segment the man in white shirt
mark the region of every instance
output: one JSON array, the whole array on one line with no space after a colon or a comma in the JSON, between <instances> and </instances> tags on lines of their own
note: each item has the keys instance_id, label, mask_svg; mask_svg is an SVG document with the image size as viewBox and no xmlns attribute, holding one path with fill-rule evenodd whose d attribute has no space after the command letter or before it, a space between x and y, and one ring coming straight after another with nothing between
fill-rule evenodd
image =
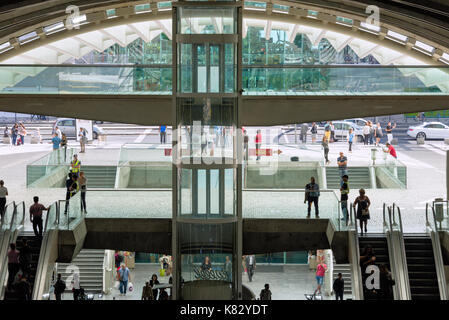
<instances>
[{"instance_id":1,"label":"man in white shirt","mask_svg":"<svg viewBox=\"0 0 449 320\"><path fill-rule=\"evenodd\" d=\"M55 133L58 135L59 139L62 139L62 133L60 129L56 126L55 129Z\"/></svg>"},{"instance_id":2,"label":"man in white shirt","mask_svg":"<svg viewBox=\"0 0 449 320\"><path fill-rule=\"evenodd\" d=\"M4 181L2 180L0 180L0 217L2 221L6 204L6 196L8 196L8 191L6 187L4 187Z\"/></svg>"},{"instance_id":3,"label":"man in white shirt","mask_svg":"<svg viewBox=\"0 0 449 320\"><path fill-rule=\"evenodd\" d=\"M370 132L370 127L367 122L362 130L362 131L364 138L364 145L368 145L369 138Z\"/></svg>"}]
</instances>

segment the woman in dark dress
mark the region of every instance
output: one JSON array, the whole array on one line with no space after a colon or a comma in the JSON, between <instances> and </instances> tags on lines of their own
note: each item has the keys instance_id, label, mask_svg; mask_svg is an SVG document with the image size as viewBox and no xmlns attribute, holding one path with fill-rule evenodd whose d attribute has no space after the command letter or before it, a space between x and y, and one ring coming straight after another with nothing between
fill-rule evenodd
<instances>
[{"instance_id":1,"label":"woman in dark dress","mask_svg":"<svg viewBox=\"0 0 449 320\"><path fill-rule=\"evenodd\" d=\"M160 284L160 282L159 282L156 274L153 274L150 281L150 286L153 287L156 285ZM158 296L159 289L153 289L153 300L157 300Z\"/></svg>"},{"instance_id":2,"label":"woman in dark dress","mask_svg":"<svg viewBox=\"0 0 449 320\"><path fill-rule=\"evenodd\" d=\"M201 267L201 270L212 270L212 266L210 260L208 256L206 256L204 261Z\"/></svg>"},{"instance_id":3,"label":"woman in dark dress","mask_svg":"<svg viewBox=\"0 0 449 320\"><path fill-rule=\"evenodd\" d=\"M359 190L359 195L355 200L353 206L355 207L357 204L357 211L356 218L359 219L360 223L361 235L363 235L363 224L365 233L367 233L367 222L370 218L369 210L370 204L371 204L369 198L365 195L365 191L363 188Z\"/></svg>"}]
</instances>

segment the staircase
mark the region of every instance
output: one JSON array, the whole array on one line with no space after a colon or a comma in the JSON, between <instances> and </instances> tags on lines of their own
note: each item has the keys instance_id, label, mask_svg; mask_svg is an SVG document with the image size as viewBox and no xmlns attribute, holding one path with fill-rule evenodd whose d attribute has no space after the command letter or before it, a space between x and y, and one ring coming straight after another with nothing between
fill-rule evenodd
<instances>
[{"instance_id":1,"label":"staircase","mask_svg":"<svg viewBox=\"0 0 449 320\"><path fill-rule=\"evenodd\" d=\"M433 253L432 243L430 237L412 235L414 236L404 236L404 240L408 270L411 294L412 300L440 300L438 281Z\"/></svg>"},{"instance_id":2,"label":"staircase","mask_svg":"<svg viewBox=\"0 0 449 320\"><path fill-rule=\"evenodd\" d=\"M19 252L21 252L23 247L23 240L26 240L29 248L30 248L31 257L30 264L29 268L30 268L27 279L30 285L31 292L33 292L33 288L38 264L41 246L41 240L35 237L34 232L22 232L17 238L16 243L16 247ZM14 292L5 291L4 300L18 300Z\"/></svg>"},{"instance_id":3,"label":"staircase","mask_svg":"<svg viewBox=\"0 0 449 320\"><path fill-rule=\"evenodd\" d=\"M350 189L354 190L362 188L366 189L371 187L370 182L369 167L348 167L349 185ZM339 173L338 167L326 167L326 171L327 187L329 189L340 189L340 181L341 179Z\"/></svg>"},{"instance_id":4,"label":"staircase","mask_svg":"<svg viewBox=\"0 0 449 320\"><path fill-rule=\"evenodd\" d=\"M116 166L82 166L81 169L84 173L87 180L87 189L94 188L114 188L115 184L116 176Z\"/></svg>"},{"instance_id":5,"label":"staircase","mask_svg":"<svg viewBox=\"0 0 449 320\"><path fill-rule=\"evenodd\" d=\"M352 296L352 278L351 265L349 264L335 264L334 262L333 269L333 278L334 280L338 278L338 273L342 273L342 275L344 282L344 296Z\"/></svg>"},{"instance_id":6,"label":"staircase","mask_svg":"<svg viewBox=\"0 0 449 320\"><path fill-rule=\"evenodd\" d=\"M365 249L369 244L372 248L376 258L375 265L379 266L383 264L391 271L390 264L388 246L387 238L383 235L379 234L374 234L366 236L360 237L359 236L360 257ZM365 296L365 300L371 300L371 299ZM365 277L362 273L362 279Z\"/></svg>"},{"instance_id":7,"label":"staircase","mask_svg":"<svg viewBox=\"0 0 449 320\"><path fill-rule=\"evenodd\" d=\"M70 264L62 263L57 264L58 273L61 273L62 279L66 282L67 292L71 290L71 278L67 281L68 278L72 275L73 265L79 268L80 282L80 286L84 289L86 293L101 293L103 289L103 263L105 250L99 250L83 249Z\"/></svg>"}]
</instances>

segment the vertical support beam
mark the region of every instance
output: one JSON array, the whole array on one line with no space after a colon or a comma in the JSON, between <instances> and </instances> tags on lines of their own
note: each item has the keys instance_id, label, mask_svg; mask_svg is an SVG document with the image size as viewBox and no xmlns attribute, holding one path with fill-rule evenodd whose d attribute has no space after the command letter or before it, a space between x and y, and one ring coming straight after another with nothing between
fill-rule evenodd
<instances>
[{"instance_id":1,"label":"vertical support beam","mask_svg":"<svg viewBox=\"0 0 449 320\"><path fill-rule=\"evenodd\" d=\"M177 126L177 93L177 60L178 62L177 53L177 7L173 5L172 10L172 254L173 267L172 270L172 299L177 300L179 296L179 291L180 276L178 272L180 269L180 258L178 253L177 220L177 202L178 196L177 192L178 178L178 172L176 162L178 155L178 141L180 137L180 133Z\"/></svg>"},{"instance_id":2,"label":"vertical support beam","mask_svg":"<svg viewBox=\"0 0 449 320\"><path fill-rule=\"evenodd\" d=\"M447 150L446 155L446 199L449 199L449 150Z\"/></svg>"},{"instance_id":3,"label":"vertical support beam","mask_svg":"<svg viewBox=\"0 0 449 320\"><path fill-rule=\"evenodd\" d=\"M237 169L237 240L236 253L237 273L236 277L237 295L236 300L242 300L242 252L243 234L242 211L242 165L243 161L242 150L241 152L243 139L234 139L234 141L239 143L234 143L234 156L238 162ZM237 55L237 82L236 86L238 94L237 103L237 132L236 136L242 137L242 127L241 122L243 109L242 98L242 50L243 18L242 19L243 11L243 1L239 1L240 6L237 9L237 30L238 34Z\"/></svg>"}]
</instances>

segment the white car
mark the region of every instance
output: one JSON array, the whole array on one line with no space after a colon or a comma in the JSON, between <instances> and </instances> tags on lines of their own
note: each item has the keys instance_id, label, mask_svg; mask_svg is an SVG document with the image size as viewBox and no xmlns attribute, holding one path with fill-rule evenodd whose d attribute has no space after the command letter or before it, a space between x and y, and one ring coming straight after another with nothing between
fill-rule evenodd
<instances>
[{"instance_id":1,"label":"white car","mask_svg":"<svg viewBox=\"0 0 449 320\"><path fill-rule=\"evenodd\" d=\"M365 126L366 125L368 121L362 118L355 118L351 119L346 119L343 121L355 123L356 124L361 127Z\"/></svg>"},{"instance_id":2,"label":"white car","mask_svg":"<svg viewBox=\"0 0 449 320\"><path fill-rule=\"evenodd\" d=\"M342 140L347 140L349 132L349 129L352 128L355 136L354 142L362 141L363 140L363 136L362 127L361 127L356 124L352 122L346 121L332 121L333 124L335 129L335 137L337 140L344 139Z\"/></svg>"},{"instance_id":3,"label":"white car","mask_svg":"<svg viewBox=\"0 0 449 320\"><path fill-rule=\"evenodd\" d=\"M427 139L442 139L449 138L449 126L446 125L440 122L424 122L423 124L409 127L407 131L407 135L411 137L416 139L420 137Z\"/></svg>"}]
</instances>

